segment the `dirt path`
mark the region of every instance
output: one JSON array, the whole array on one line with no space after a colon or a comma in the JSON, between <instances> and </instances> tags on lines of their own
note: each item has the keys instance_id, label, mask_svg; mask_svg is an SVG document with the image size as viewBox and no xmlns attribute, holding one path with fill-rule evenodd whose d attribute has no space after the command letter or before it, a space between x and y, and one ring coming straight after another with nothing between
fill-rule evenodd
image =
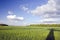
<instances>
[{"instance_id":1,"label":"dirt path","mask_svg":"<svg viewBox=\"0 0 60 40\"><path fill-rule=\"evenodd\" d=\"M54 30L52 29L51 29L46 39L47 40L55 40L54 34Z\"/></svg>"}]
</instances>

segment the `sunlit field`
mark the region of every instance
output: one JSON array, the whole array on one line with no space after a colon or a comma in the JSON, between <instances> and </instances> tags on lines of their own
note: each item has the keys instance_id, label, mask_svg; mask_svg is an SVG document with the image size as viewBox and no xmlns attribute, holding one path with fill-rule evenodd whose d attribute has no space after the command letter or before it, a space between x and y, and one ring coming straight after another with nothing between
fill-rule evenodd
<instances>
[{"instance_id":1,"label":"sunlit field","mask_svg":"<svg viewBox=\"0 0 60 40\"><path fill-rule=\"evenodd\" d=\"M60 40L60 28L58 27L39 27L27 26L21 27L17 26L13 27L15 26L0 26L0 40L47 40L48 35L52 35L50 34L49 34L51 29L53 29L54 37L55 40Z\"/></svg>"}]
</instances>

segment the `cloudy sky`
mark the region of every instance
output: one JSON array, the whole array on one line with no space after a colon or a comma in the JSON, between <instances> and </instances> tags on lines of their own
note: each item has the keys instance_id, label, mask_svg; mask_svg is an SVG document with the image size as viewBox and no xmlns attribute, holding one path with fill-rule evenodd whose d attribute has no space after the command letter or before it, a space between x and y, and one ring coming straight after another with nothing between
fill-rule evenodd
<instances>
[{"instance_id":1,"label":"cloudy sky","mask_svg":"<svg viewBox=\"0 0 60 40\"><path fill-rule=\"evenodd\" d=\"M0 23L3 23L11 25L23 25L34 24L47 23L58 23L56 24L60 23L60 0L0 0Z\"/></svg>"}]
</instances>

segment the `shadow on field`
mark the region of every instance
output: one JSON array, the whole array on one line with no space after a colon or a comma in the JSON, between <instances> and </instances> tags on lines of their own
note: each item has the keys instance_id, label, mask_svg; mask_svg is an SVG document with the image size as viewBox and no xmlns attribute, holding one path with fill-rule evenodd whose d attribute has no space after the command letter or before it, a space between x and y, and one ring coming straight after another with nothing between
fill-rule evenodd
<instances>
[{"instance_id":1,"label":"shadow on field","mask_svg":"<svg viewBox=\"0 0 60 40\"><path fill-rule=\"evenodd\" d=\"M51 29L46 39L47 40L55 40L54 33L54 29Z\"/></svg>"}]
</instances>

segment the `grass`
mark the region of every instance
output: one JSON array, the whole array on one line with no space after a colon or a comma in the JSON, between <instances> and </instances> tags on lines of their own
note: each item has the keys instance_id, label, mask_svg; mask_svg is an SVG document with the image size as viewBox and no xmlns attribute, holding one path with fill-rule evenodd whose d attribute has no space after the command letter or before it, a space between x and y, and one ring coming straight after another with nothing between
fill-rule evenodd
<instances>
[{"instance_id":1,"label":"grass","mask_svg":"<svg viewBox=\"0 0 60 40\"><path fill-rule=\"evenodd\" d=\"M7 26L0 26L0 40L46 40L46 38L49 33L51 28L58 29L60 29L60 28L56 27L57 28L53 27L19 27ZM54 31L55 40L60 40L60 35L59 37L60 32L58 31Z\"/></svg>"},{"instance_id":2,"label":"grass","mask_svg":"<svg viewBox=\"0 0 60 40\"><path fill-rule=\"evenodd\" d=\"M55 33L55 38L56 40L60 40L60 32L58 31L53 32Z\"/></svg>"}]
</instances>

